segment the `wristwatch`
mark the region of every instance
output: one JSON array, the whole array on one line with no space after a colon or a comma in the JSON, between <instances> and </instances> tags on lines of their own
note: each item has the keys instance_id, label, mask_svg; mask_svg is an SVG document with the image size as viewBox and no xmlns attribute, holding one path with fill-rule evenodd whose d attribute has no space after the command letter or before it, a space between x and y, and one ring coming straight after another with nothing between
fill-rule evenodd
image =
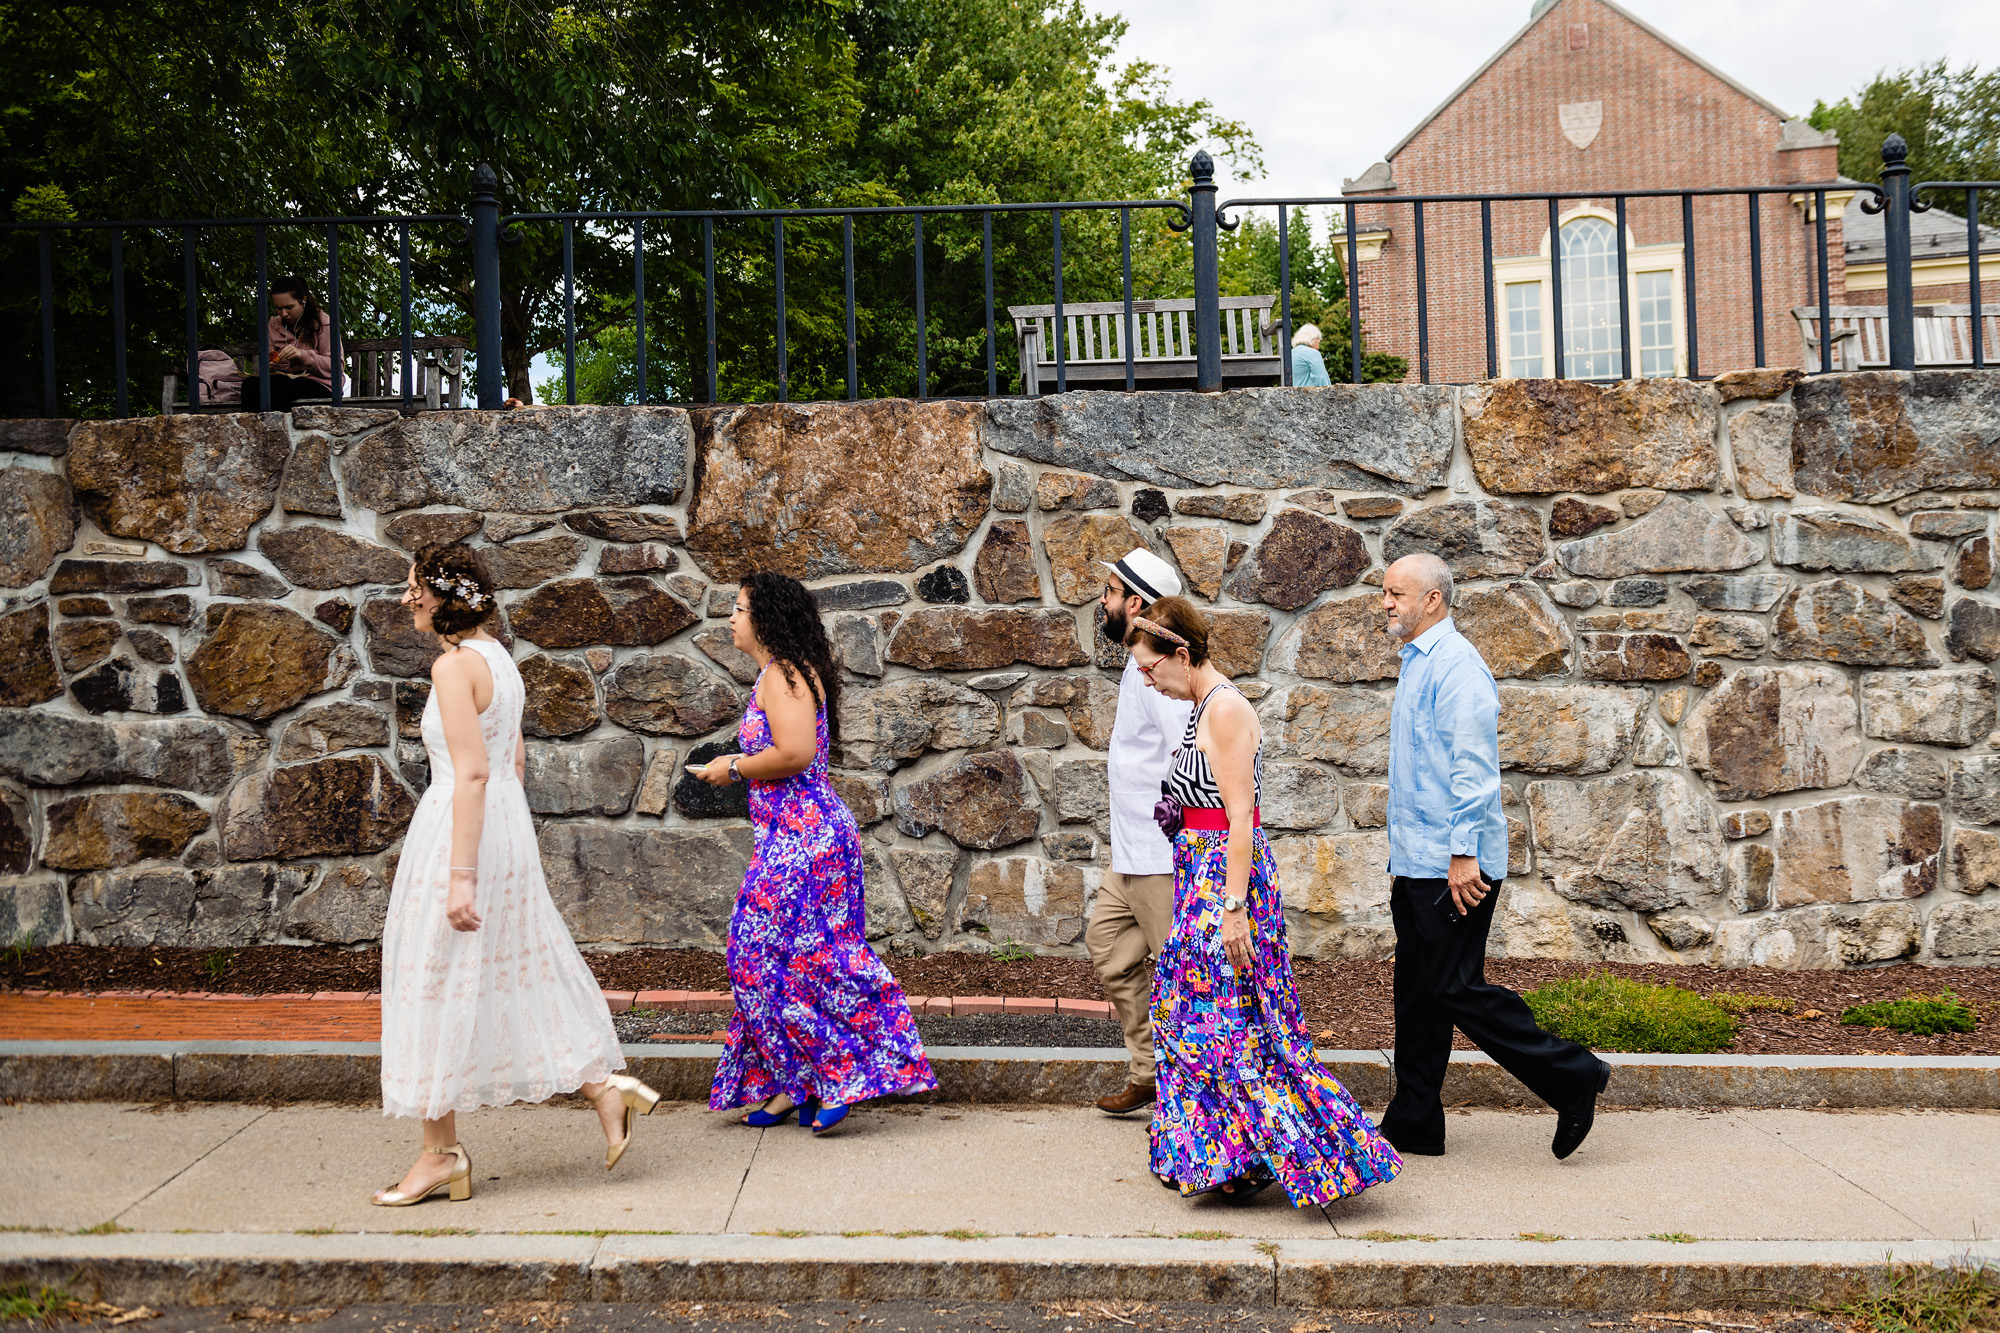
<instances>
[{"instance_id":1,"label":"wristwatch","mask_svg":"<svg viewBox=\"0 0 2000 1333\"><path fill-rule=\"evenodd\" d=\"M728 766L728 771L730 779L734 782L741 783L743 780L740 775L738 768L738 758L732 757Z\"/></svg>"},{"instance_id":2,"label":"wristwatch","mask_svg":"<svg viewBox=\"0 0 2000 1333\"><path fill-rule=\"evenodd\" d=\"M1221 899L1224 912L1234 912L1243 910L1245 906L1245 900L1234 896L1226 895Z\"/></svg>"}]
</instances>

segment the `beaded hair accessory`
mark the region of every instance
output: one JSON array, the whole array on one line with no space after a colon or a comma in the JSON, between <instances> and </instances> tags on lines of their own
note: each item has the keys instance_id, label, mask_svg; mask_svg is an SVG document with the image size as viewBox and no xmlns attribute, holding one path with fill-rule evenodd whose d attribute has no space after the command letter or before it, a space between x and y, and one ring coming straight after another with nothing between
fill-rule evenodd
<instances>
[{"instance_id":1,"label":"beaded hair accessory","mask_svg":"<svg viewBox=\"0 0 2000 1333\"><path fill-rule=\"evenodd\" d=\"M1188 640L1159 624L1142 616L1133 616L1132 621L1134 626L1162 639L1184 648L1191 647Z\"/></svg>"},{"instance_id":2,"label":"beaded hair accessory","mask_svg":"<svg viewBox=\"0 0 2000 1333\"><path fill-rule=\"evenodd\" d=\"M488 598L471 578L463 575L438 574L430 577L426 581L441 596L455 596L473 610L482 610Z\"/></svg>"}]
</instances>

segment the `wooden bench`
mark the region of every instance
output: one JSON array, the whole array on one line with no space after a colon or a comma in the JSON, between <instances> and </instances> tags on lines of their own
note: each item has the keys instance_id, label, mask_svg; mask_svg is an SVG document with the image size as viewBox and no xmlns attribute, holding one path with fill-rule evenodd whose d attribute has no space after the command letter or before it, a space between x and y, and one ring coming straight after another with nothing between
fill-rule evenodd
<instances>
[{"instance_id":1,"label":"wooden bench","mask_svg":"<svg viewBox=\"0 0 2000 1333\"><path fill-rule=\"evenodd\" d=\"M1195 302L1191 297L1133 301L1133 374L1135 387L1150 389L1194 388L1196 372L1193 336ZM1064 366L1068 388L1123 388L1126 380L1125 311L1124 301L1065 303L1063 308ZM1278 332L1270 322L1277 295L1221 298L1222 371L1225 387L1282 384L1286 349L1276 346ZM1054 305L1009 306L1019 341L1024 394L1034 397L1055 390L1058 372L1054 331Z\"/></svg>"},{"instance_id":2,"label":"wooden bench","mask_svg":"<svg viewBox=\"0 0 2000 1333\"><path fill-rule=\"evenodd\" d=\"M343 339L341 349L348 382L356 392L342 394L341 406L400 408L404 402L397 370L403 346L400 338ZM412 337L412 397L418 407L429 410L456 409L462 405L468 339L455 336ZM191 407L182 396L179 375L171 372L163 378L162 414L229 412L241 410L238 403L199 403ZM256 380L255 359L258 349L256 343L233 343L220 345L235 360L248 382ZM300 400L311 403L330 403L330 394Z\"/></svg>"},{"instance_id":3,"label":"wooden bench","mask_svg":"<svg viewBox=\"0 0 2000 1333\"><path fill-rule=\"evenodd\" d=\"M1847 371L1889 367L1889 333L1886 306L1834 306L1829 308L1834 369ZM1914 323L1915 364L1922 369L1972 366L1972 310L1970 304L1917 306ZM1819 341L1821 332L1818 307L1798 307L1792 312L1800 327L1803 344L1803 366L1810 374L1820 370ZM1984 356L1988 365L2000 364L2000 305L1982 304L1981 321L1984 326Z\"/></svg>"}]
</instances>

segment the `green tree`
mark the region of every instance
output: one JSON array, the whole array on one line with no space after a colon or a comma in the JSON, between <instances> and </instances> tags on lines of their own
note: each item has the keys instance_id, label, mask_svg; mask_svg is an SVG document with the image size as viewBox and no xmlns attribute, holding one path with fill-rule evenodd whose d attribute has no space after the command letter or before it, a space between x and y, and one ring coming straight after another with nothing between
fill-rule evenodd
<instances>
[{"instance_id":1,"label":"green tree","mask_svg":"<svg viewBox=\"0 0 2000 1333\"><path fill-rule=\"evenodd\" d=\"M1955 71L1942 59L1891 73L1883 72L1856 93L1833 103L1817 102L1809 119L1813 127L1839 132L1838 169L1851 178L1878 183L1881 177L1881 146L1890 133L1901 133L1908 145L1912 180L2000 180L2000 69L1983 72L1971 63ZM1940 190L1929 197L1939 207L1962 216L1967 209L1964 192Z\"/></svg>"},{"instance_id":2,"label":"green tree","mask_svg":"<svg viewBox=\"0 0 2000 1333\"><path fill-rule=\"evenodd\" d=\"M1317 241L1308 209L1292 210L1287 218L1292 327L1315 323L1323 334L1321 350L1330 378L1339 383L1352 380L1350 330L1338 215L1333 216L1325 244ZM1281 280L1279 229L1275 217L1246 213L1234 231L1223 233L1218 252L1220 283L1223 295L1259 295L1279 291ZM1407 359L1387 353L1366 351L1364 335L1362 382L1400 381L1408 372Z\"/></svg>"}]
</instances>

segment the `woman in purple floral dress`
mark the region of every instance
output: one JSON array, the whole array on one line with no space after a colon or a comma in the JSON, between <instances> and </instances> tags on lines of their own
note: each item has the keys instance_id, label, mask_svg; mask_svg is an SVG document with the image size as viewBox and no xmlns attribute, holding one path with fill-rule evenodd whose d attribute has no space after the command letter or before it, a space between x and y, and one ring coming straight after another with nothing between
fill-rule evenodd
<instances>
[{"instance_id":1,"label":"woman in purple floral dress","mask_svg":"<svg viewBox=\"0 0 2000 1333\"><path fill-rule=\"evenodd\" d=\"M759 572L744 581L730 622L736 646L759 663L759 677L739 731L742 753L721 756L691 773L715 785L746 781L756 846L732 915L727 952L735 1009L709 1099L712 1110L762 1102L742 1123L761 1128L782 1123L798 1110L816 1135L830 1129L863 1099L936 1087L902 988L866 942L862 854L856 822L828 780L829 747L836 734L841 679L812 596L795 578Z\"/></svg>"}]
</instances>

